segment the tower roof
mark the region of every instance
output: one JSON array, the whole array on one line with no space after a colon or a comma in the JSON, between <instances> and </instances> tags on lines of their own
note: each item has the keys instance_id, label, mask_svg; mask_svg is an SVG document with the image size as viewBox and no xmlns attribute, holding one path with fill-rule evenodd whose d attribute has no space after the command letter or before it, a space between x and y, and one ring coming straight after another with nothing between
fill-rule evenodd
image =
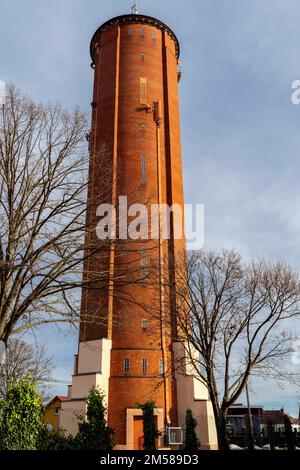
<instances>
[{"instance_id":1,"label":"tower roof","mask_svg":"<svg viewBox=\"0 0 300 470\"><path fill-rule=\"evenodd\" d=\"M148 16L140 14L126 14L124 15L118 16L111 19L102 24L93 35L90 46L90 51L91 57L94 63L94 45L100 32L105 30L113 25L118 24L135 24L139 23L152 25L161 30L166 31L173 40L175 44L176 54L178 60L180 53L180 47L179 42L174 32L165 24L161 21L155 18Z\"/></svg>"}]
</instances>

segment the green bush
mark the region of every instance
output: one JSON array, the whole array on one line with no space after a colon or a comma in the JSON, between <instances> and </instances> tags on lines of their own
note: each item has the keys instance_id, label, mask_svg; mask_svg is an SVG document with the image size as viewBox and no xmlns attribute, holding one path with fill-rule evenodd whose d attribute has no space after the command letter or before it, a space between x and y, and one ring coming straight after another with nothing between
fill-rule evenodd
<instances>
[{"instance_id":1,"label":"green bush","mask_svg":"<svg viewBox=\"0 0 300 470\"><path fill-rule=\"evenodd\" d=\"M268 419L267 426L267 431L268 439L270 446L270 450L275 450L274 430L274 428L270 419Z\"/></svg>"},{"instance_id":2,"label":"green bush","mask_svg":"<svg viewBox=\"0 0 300 470\"><path fill-rule=\"evenodd\" d=\"M62 451L67 450L73 450L75 446L74 445L74 438L71 436L66 436L62 430L57 430L59 431L54 430L48 431L45 426L39 436L38 444L37 446L38 450L43 450L47 451L52 450L58 450Z\"/></svg>"},{"instance_id":3,"label":"green bush","mask_svg":"<svg viewBox=\"0 0 300 470\"><path fill-rule=\"evenodd\" d=\"M197 425L197 421L194 418L190 409L189 408L186 412L186 417L185 421L186 423L185 444L185 450L190 451L194 451L198 450L200 446L200 442L197 437L195 429Z\"/></svg>"},{"instance_id":4,"label":"green bush","mask_svg":"<svg viewBox=\"0 0 300 470\"><path fill-rule=\"evenodd\" d=\"M44 427L43 418L43 408L41 395L36 390L33 380L29 377L21 379L17 382L9 382L8 384L5 398L1 400L0 409L0 450L35 450L38 448L39 436L43 431Z\"/></svg>"},{"instance_id":5,"label":"green bush","mask_svg":"<svg viewBox=\"0 0 300 470\"><path fill-rule=\"evenodd\" d=\"M144 445L144 450L156 450L156 438L160 435L156 428L154 414L155 403L152 401L148 401L144 404L138 404L138 406L143 412L143 423Z\"/></svg>"},{"instance_id":6,"label":"green bush","mask_svg":"<svg viewBox=\"0 0 300 470\"><path fill-rule=\"evenodd\" d=\"M295 440L293 431L290 419L288 415L286 414L284 414L284 419L285 433L287 449L290 451L293 450L295 450Z\"/></svg>"},{"instance_id":7,"label":"green bush","mask_svg":"<svg viewBox=\"0 0 300 470\"><path fill-rule=\"evenodd\" d=\"M74 448L80 450L101 450L108 451L112 450L114 443L113 439L114 435L114 431L107 425L106 417L107 411L104 401L105 397L104 393L94 386L90 391L87 401L87 412L86 417L79 418L79 431L74 439Z\"/></svg>"}]
</instances>

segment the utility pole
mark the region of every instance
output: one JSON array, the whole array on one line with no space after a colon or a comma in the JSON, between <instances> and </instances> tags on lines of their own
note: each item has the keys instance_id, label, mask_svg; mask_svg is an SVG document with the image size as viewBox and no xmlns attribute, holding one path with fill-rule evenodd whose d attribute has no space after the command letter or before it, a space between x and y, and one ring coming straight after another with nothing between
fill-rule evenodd
<instances>
[{"instance_id":1,"label":"utility pole","mask_svg":"<svg viewBox=\"0 0 300 470\"><path fill-rule=\"evenodd\" d=\"M255 441L254 438L255 438L254 435L253 422L252 418L250 402L249 397L248 383L248 379L247 378L246 387L245 385L247 403L248 411L248 421L250 433L251 438L253 445Z\"/></svg>"}]
</instances>

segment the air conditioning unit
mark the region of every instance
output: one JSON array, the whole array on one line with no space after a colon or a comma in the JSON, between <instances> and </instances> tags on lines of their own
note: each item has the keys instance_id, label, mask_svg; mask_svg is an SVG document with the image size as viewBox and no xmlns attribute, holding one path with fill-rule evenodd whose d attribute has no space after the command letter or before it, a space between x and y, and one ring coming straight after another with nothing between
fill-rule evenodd
<instances>
[{"instance_id":1,"label":"air conditioning unit","mask_svg":"<svg viewBox=\"0 0 300 470\"><path fill-rule=\"evenodd\" d=\"M170 445L182 445L183 443L183 431L181 427L167 427L166 430L166 436L167 444Z\"/></svg>"}]
</instances>

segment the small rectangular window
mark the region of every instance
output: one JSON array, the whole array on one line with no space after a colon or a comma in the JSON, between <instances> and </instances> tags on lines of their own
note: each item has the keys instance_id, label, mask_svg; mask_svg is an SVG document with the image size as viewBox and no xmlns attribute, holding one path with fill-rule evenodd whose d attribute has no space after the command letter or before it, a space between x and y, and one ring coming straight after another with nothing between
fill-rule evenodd
<instances>
[{"instance_id":1,"label":"small rectangular window","mask_svg":"<svg viewBox=\"0 0 300 470\"><path fill-rule=\"evenodd\" d=\"M131 27L128 27L127 31L127 35L130 36L132 36L133 32Z\"/></svg>"},{"instance_id":2,"label":"small rectangular window","mask_svg":"<svg viewBox=\"0 0 300 470\"><path fill-rule=\"evenodd\" d=\"M159 362L159 371L161 375L164 374L164 362L162 358L161 358Z\"/></svg>"},{"instance_id":3,"label":"small rectangular window","mask_svg":"<svg viewBox=\"0 0 300 470\"><path fill-rule=\"evenodd\" d=\"M157 39L157 35L156 31L152 31L152 39L155 40Z\"/></svg>"},{"instance_id":4,"label":"small rectangular window","mask_svg":"<svg viewBox=\"0 0 300 470\"><path fill-rule=\"evenodd\" d=\"M141 61L144 62L145 58L145 54L143 52L140 57L141 57Z\"/></svg>"},{"instance_id":5,"label":"small rectangular window","mask_svg":"<svg viewBox=\"0 0 300 470\"><path fill-rule=\"evenodd\" d=\"M141 325L142 329L147 329L148 325L148 323L147 319L143 319L141 322Z\"/></svg>"},{"instance_id":6,"label":"small rectangular window","mask_svg":"<svg viewBox=\"0 0 300 470\"><path fill-rule=\"evenodd\" d=\"M140 126L140 130L143 134L146 133L147 127L148 126L144 123L141 123Z\"/></svg>"},{"instance_id":7,"label":"small rectangular window","mask_svg":"<svg viewBox=\"0 0 300 470\"><path fill-rule=\"evenodd\" d=\"M147 81L145 77L140 77L140 104L145 105L147 105Z\"/></svg>"},{"instance_id":8,"label":"small rectangular window","mask_svg":"<svg viewBox=\"0 0 300 470\"><path fill-rule=\"evenodd\" d=\"M141 252L141 267L142 273L141 271L142 282L146 283L147 271L147 253L146 249L143 249Z\"/></svg>"},{"instance_id":9,"label":"small rectangular window","mask_svg":"<svg viewBox=\"0 0 300 470\"><path fill-rule=\"evenodd\" d=\"M129 357L125 357L124 360L124 373L129 373L130 371L130 359Z\"/></svg>"},{"instance_id":10,"label":"small rectangular window","mask_svg":"<svg viewBox=\"0 0 300 470\"><path fill-rule=\"evenodd\" d=\"M146 184L146 156L147 155L143 154L141 156L141 184Z\"/></svg>"},{"instance_id":11,"label":"small rectangular window","mask_svg":"<svg viewBox=\"0 0 300 470\"><path fill-rule=\"evenodd\" d=\"M143 37L145 36L145 29L143 28L141 28L140 32L140 36Z\"/></svg>"},{"instance_id":12,"label":"small rectangular window","mask_svg":"<svg viewBox=\"0 0 300 470\"><path fill-rule=\"evenodd\" d=\"M148 367L148 359L145 357L143 357L142 360L142 371L145 375L147 373Z\"/></svg>"}]
</instances>

